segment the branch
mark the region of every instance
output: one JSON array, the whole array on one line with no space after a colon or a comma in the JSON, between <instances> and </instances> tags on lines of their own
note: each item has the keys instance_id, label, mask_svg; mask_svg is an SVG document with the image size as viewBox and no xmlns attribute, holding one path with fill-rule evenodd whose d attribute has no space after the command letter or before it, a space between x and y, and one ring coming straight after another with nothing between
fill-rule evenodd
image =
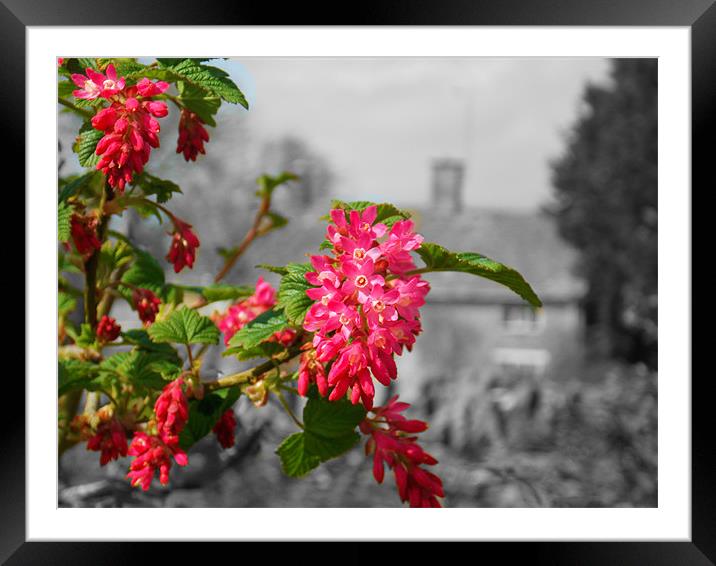
<instances>
[{"instance_id":1,"label":"branch","mask_svg":"<svg viewBox=\"0 0 716 566\"><path fill-rule=\"evenodd\" d=\"M202 382L205 388L210 391L226 388L246 383L277 367L279 365L287 362L301 354L300 346L294 346L286 351L286 352L251 369L226 376L211 382Z\"/></svg>"},{"instance_id":2,"label":"branch","mask_svg":"<svg viewBox=\"0 0 716 566\"><path fill-rule=\"evenodd\" d=\"M222 268L216 276L213 282L218 283L224 278L253 241L259 235L259 227L263 217L269 212L271 201L270 195L264 195L259 208L257 212L252 226L244 237L242 241L231 256L227 258Z\"/></svg>"}]
</instances>

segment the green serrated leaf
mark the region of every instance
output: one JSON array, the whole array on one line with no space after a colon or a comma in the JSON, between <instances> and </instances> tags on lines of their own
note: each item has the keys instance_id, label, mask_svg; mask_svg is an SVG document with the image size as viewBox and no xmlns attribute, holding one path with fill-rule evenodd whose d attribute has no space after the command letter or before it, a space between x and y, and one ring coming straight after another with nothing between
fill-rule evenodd
<instances>
[{"instance_id":1,"label":"green serrated leaf","mask_svg":"<svg viewBox=\"0 0 716 566\"><path fill-rule=\"evenodd\" d=\"M255 291L254 287L244 286L239 286L224 284L213 284L211 285L197 288L199 293L209 302L213 302L227 300L235 300L245 298L251 296Z\"/></svg>"},{"instance_id":2,"label":"green serrated leaf","mask_svg":"<svg viewBox=\"0 0 716 566\"><path fill-rule=\"evenodd\" d=\"M140 329L131 329L121 333L124 341L134 346L137 350L144 351L155 354L175 364L180 364L181 360L175 348L169 344L165 343L159 343L152 341L146 330Z\"/></svg>"},{"instance_id":3,"label":"green serrated leaf","mask_svg":"<svg viewBox=\"0 0 716 566\"><path fill-rule=\"evenodd\" d=\"M80 333L75 340L76 344L81 347L86 348L94 347L96 343L96 333L92 331L90 324L82 323L80 327Z\"/></svg>"},{"instance_id":4,"label":"green serrated leaf","mask_svg":"<svg viewBox=\"0 0 716 566\"><path fill-rule=\"evenodd\" d=\"M121 281L137 287L150 289L154 292L161 292L165 283L165 279L164 270L154 257L145 251L134 248L135 260L131 267L123 274Z\"/></svg>"},{"instance_id":5,"label":"green serrated leaf","mask_svg":"<svg viewBox=\"0 0 716 566\"><path fill-rule=\"evenodd\" d=\"M251 348L246 348L242 346L231 347L221 353L223 357L236 356L238 360L245 361L257 358L270 358L284 351L285 349L280 343L274 342L263 342Z\"/></svg>"},{"instance_id":6,"label":"green serrated leaf","mask_svg":"<svg viewBox=\"0 0 716 566\"><path fill-rule=\"evenodd\" d=\"M218 343L220 332L214 323L208 317L201 315L193 309L182 307L171 314L167 320L156 322L147 331L154 342L170 342L186 344L193 344L197 343L210 344Z\"/></svg>"},{"instance_id":7,"label":"green serrated leaf","mask_svg":"<svg viewBox=\"0 0 716 566\"><path fill-rule=\"evenodd\" d=\"M290 477L302 477L318 466L321 462L320 458L307 452L305 448L305 436L303 432L299 432L291 435L282 441L276 451L280 458L283 472Z\"/></svg>"},{"instance_id":8,"label":"green serrated leaf","mask_svg":"<svg viewBox=\"0 0 716 566\"><path fill-rule=\"evenodd\" d=\"M329 439L347 436L365 418L366 412L362 405L358 404L355 405L345 398L334 401L329 401L319 396L309 398L303 412L303 419L306 430L318 436Z\"/></svg>"},{"instance_id":9,"label":"green serrated leaf","mask_svg":"<svg viewBox=\"0 0 716 566\"><path fill-rule=\"evenodd\" d=\"M291 263L286 266L287 272L281 280L279 287L277 298L277 307L283 308L287 319L292 325L301 326L307 311L312 306L313 302L305 293L312 286L305 280L305 274L314 270L310 264L295 264Z\"/></svg>"},{"instance_id":10,"label":"green serrated leaf","mask_svg":"<svg viewBox=\"0 0 716 566\"><path fill-rule=\"evenodd\" d=\"M433 243L423 242L417 252L426 264L425 271L453 271L473 274L499 283L507 287L516 293L534 307L542 307L542 302L521 274L512 268L498 262L480 254L471 252L452 252L441 246Z\"/></svg>"},{"instance_id":11,"label":"green serrated leaf","mask_svg":"<svg viewBox=\"0 0 716 566\"><path fill-rule=\"evenodd\" d=\"M77 300L72 296L64 292L59 291L58 296L58 313L60 316L64 316L71 312L75 309L77 304Z\"/></svg>"},{"instance_id":12,"label":"green serrated leaf","mask_svg":"<svg viewBox=\"0 0 716 566\"><path fill-rule=\"evenodd\" d=\"M284 313L278 310L272 309L261 314L247 324L232 336L228 346L235 348L251 349L272 336L277 332L286 328L288 324Z\"/></svg>"},{"instance_id":13,"label":"green serrated leaf","mask_svg":"<svg viewBox=\"0 0 716 566\"><path fill-rule=\"evenodd\" d=\"M179 81L177 85L179 92L178 100L189 110L193 112L206 124L215 128L216 124L214 118L221 104L221 97L207 93L206 90L199 88L190 83Z\"/></svg>"},{"instance_id":14,"label":"green serrated leaf","mask_svg":"<svg viewBox=\"0 0 716 566\"><path fill-rule=\"evenodd\" d=\"M166 379L162 376L167 374L171 377L176 376L181 370L181 366L172 363L163 355L140 350L133 350L129 352L117 353L106 359L100 364L100 371L108 378L113 378L117 376L130 383L154 390L163 388L166 384Z\"/></svg>"},{"instance_id":15,"label":"green serrated leaf","mask_svg":"<svg viewBox=\"0 0 716 566\"><path fill-rule=\"evenodd\" d=\"M75 195L98 178L101 175L98 171L94 170L93 171L89 171L63 184L58 195L58 202L60 203L65 201Z\"/></svg>"},{"instance_id":16,"label":"green serrated leaf","mask_svg":"<svg viewBox=\"0 0 716 566\"><path fill-rule=\"evenodd\" d=\"M267 270L274 273L281 275L285 275L290 271L286 267L282 266L276 266L268 264L258 264L254 267Z\"/></svg>"},{"instance_id":17,"label":"green serrated leaf","mask_svg":"<svg viewBox=\"0 0 716 566\"><path fill-rule=\"evenodd\" d=\"M207 395L201 400L193 399L189 401L189 417L185 427L180 434L180 446L187 451L191 446L211 432L212 429L225 411L232 407L241 394L236 386L216 391Z\"/></svg>"},{"instance_id":18,"label":"green serrated leaf","mask_svg":"<svg viewBox=\"0 0 716 566\"><path fill-rule=\"evenodd\" d=\"M61 202L58 206L58 240L61 242L68 242L71 236L71 219L73 212L73 208L65 202Z\"/></svg>"},{"instance_id":19,"label":"green serrated leaf","mask_svg":"<svg viewBox=\"0 0 716 566\"><path fill-rule=\"evenodd\" d=\"M84 167L93 167L97 165L99 158L95 153L97 144L104 135L104 132L94 129L89 123L85 123L81 128L75 144L72 149L77 153L80 165Z\"/></svg>"},{"instance_id":20,"label":"green serrated leaf","mask_svg":"<svg viewBox=\"0 0 716 566\"><path fill-rule=\"evenodd\" d=\"M257 181L259 188L257 192L257 196L270 196L277 187L292 181L300 180L298 176L290 172L285 171L276 176L273 176L265 174L259 177Z\"/></svg>"},{"instance_id":21,"label":"green serrated leaf","mask_svg":"<svg viewBox=\"0 0 716 566\"><path fill-rule=\"evenodd\" d=\"M215 67L205 65L196 59L185 59L178 61L174 59L159 59L160 64L166 67L181 80L221 98L227 102L240 104L248 110L248 103L240 89L228 76L226 72Z\"/></svg>"},{"instance_id":22,"label":"green serrated leaf","mask_svg":"<svg viewBox=\"0 0 716 566\"><path fill-rule=\"evenodd\" d=\"M58 360L58 396L61 396L71 391L81 389L85 389L94 390L100 385L95 382L99 375L99 366L91 362L74 359L67 359L65 360Z\"/></svg>"},{"instance_id":23,"label":"green serrated leaf","mask_svg":"<svg viewBox=\"0 0 716 566\"><path fill-rule=\"evenodd\" d=\"M159 178L146 172L144 172L134 177L133 184L141 188L145 196L149 196L156 195L158 203L165 203L171 198L174 193L182 193L180 187L171 180Z\"/></svg>"},{"instance_id":24,"label":"green serrated leaf","mask_svg":"<svg viewBox=\"0 0 716 566\"><path fill-rule=\"evenodd\" d=\"M313 387L303 413L304 431L293 435L284 440L277 450L282 463L282 468L286 474L292 477L299 477L308 473L320 463L342 455L356 445L360 437L355 428L365 417L366 413L362 405L354 405L344 398L333 402L316 395Z\"/></svg>"}]
</instances>

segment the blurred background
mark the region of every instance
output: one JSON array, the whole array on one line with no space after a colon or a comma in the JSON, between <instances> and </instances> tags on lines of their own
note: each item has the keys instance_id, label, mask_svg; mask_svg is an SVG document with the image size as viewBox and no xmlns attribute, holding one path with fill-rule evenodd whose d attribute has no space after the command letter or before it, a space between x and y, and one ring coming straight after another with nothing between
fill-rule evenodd
<instances>
[{"instance_id":1,"label":"blurred background","mask_svg":"<svg viewBox=\"0 0 716 566\"><path fill-rule=\"evenodd\" d=\"M653 507L657 505L657 69L655 59L317 58L253 58L212 62L228 71L250 101L250 111L223 104L204 157L188 164L176 154L177 112L162 120L162 147L151 156L150 172L178 183L184 192L171 201L172 210L192 224L202 240L195 268L176 276L167 262L167 279L186 284L209 284L223 263L217 250L240 242L258 207L255 180L261 173L295 172L301 180L276 190L274 209L291 219L289 225L255 241L225 281L252 285L260 275L276 285L278 276L255 268L258 263L282 265L316 252L326 225L317 219L329 209L331 199L387 201L413 212L418 233L451 249L480 252L520 270L543 300L544 308L536 312L498 284L463 274L440 273L427 276L432 288L422 312L424 330L413 351L399 358L399 380L377 394L376 404L395 394L413 405L411 417L429 421L430 429L422 435L425 448L440 461L434 471L444 479L447 507ZM97 454L80 445L65 453L59 465L60 506L399 507L392 476L378 486L361 448L321 466L304 479L285 478L273 450L294 427L278 405L257 409L242 396L237 405L237 446L220 452L212 436L192 449L188 468L172 470L171 486L142 493L125 480L129 459L99 467ZM169 248L168 228L127 211L115 227L161 258ZM80 169L69 148L80 124L71 115L59 113L60 173L64 176ZM243 364L221 356L218 348L206 361L206 374L237 372ZM139 326L134 312L116 307L112 314L124 328Z\"/></svg>"}]
</instances>

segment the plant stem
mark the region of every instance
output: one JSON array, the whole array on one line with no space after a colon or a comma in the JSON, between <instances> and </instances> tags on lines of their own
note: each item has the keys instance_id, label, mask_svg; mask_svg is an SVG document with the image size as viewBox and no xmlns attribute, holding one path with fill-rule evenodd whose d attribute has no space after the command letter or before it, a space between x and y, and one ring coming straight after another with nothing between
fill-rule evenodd
<instances>
[{"instance_id":1,"label":"plant stem","mask_svg":"<svg viewBox=\"0 0 716 566\"><path fill-rule=\"evenodd\" d=\"M293 347L284 354L250 369L223 377L214 381L208 382L203 382L204 387L210 391L226 388L241 384L246 383L277 367L277 364L282 364L294 358L300 354L301 350L297 347Z\"/></svg>"},{"instance_id":2,"label":"plant stem","mask_svg":"<svg viewBox=\"0 0 716 566\"><path fill-rule=\"evenodd\" d=\"M259 209L256 214L252 226L246 234L241 242L232 255L226 259L224 265L215 278L213 282L218 283L224 278L253 241L259 234L259 227L263 217L269 212L271 201L270 196L265 195L262 199Z\"/></svg>"},{"instance_id":3,"label":"plant stem","mask_svg":"<svg viewBox=\"0 0 716 566\"><path fill-rule=\"evenodd\" d=\"M286 400L283 394L280 390L277 390L276 393L279 401L285 411L299 428L304 429L304 425L296 416L291 409Z\"/></svg>"}]
</instances>

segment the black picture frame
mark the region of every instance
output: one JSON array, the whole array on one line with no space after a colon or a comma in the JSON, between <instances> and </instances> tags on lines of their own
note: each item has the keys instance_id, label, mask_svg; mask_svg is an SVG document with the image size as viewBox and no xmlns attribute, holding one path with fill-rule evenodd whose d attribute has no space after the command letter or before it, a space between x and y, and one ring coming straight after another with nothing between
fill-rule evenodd
<instances>
[{"instance_id":1,"label":"black picture frame","mask_svg":"<svg viewBox=\"0 0 716 566\"><path fill-rule=\"evenodd\" d=\"M25 114L18 111L25 106L25 38L27 26L108 25L391 25L610 26L686 26L692 30L692 178L707 180L706 170L712 160L716 113L711 107L716 99L716 7L713 0L453 0L364 2L347 11L337 3L327 10L319 4L282 4L280 10L267 4L192 2L185 0L138 1L0 0L0 46L4 57L0 69L4 138L11 141L3 154L6 163L24 163ZM707 389L711 374L705 371L692 380L692 534L690 542L580 542L480 543L466 555L484 562L490 554L498 556L501 562L517 559L530 564L573 564L704 565L716 563L716 463ZM0 561L9 564L110 564L149 561L151 554L161 555L168 562L184 551L182 545L135 543L25 542L25 416L24 405L13 414L6 405L0 415L3 436L0 493ZM354 541L337 551L344 559L356 564L362 556L376 556L375 552ZM385 547L380 552L381 560L411 560L419 544L409 548ZM3 399L21 399L26 395L22 380L7 378L3 385ZM690 375L671 375L669 379L691 379ZM24 199L19 199L18 206L25 210Z\"/></svg>"}]
</instances>

